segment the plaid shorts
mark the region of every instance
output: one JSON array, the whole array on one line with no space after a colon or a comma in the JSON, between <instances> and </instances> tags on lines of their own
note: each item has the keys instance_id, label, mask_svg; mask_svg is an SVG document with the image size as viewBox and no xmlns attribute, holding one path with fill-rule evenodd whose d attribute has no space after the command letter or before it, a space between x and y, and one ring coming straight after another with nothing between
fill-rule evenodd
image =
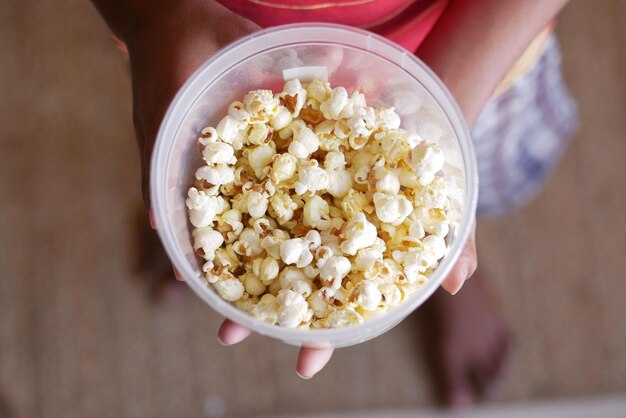
<instances>
[{"instance_id":1,"label":"plaid shorts","mask_svg":"<svg viewBox=\"0 0 626 418\"><path fill-rule=\"evenodd\" d=\"M557 40L552 34L541 57L531 70L500 95L488 102L478 118L471 132L477 156L479 173L479 188L478 215L489 217L501 216L510 213L530 200L540 189L555 167L577 127L577 108L564 83L560 67L561 57Z\"/></svg>"}]
</instances>

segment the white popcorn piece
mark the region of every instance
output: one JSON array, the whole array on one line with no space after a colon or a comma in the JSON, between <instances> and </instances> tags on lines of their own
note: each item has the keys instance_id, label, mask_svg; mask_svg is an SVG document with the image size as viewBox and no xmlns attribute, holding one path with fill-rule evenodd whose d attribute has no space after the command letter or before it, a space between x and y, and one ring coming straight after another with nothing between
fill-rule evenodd
<instances>
[{"instance_id":1,"label":"white popcorn piece","mask_svg":"<svg viewBox=\"0 0 626 418\"><path fill-rule=\"evenodd\" d=\"M228 203L222 196L209 196L203 191L198 191L194 186L188 190L188 197L186 200L186 205L189 210L189 218L192 225L197 228L203 228L212 224L216 216L228 209Z\"/></svg>"},{"instance_id":2,"label":"white popcorn piece","mask_svg":"<svg viewBox=\"0 0 626 418\"><path fill-rule=\"evenodd\" d=\"M201 181L210 188L207 192L212 194L216 194L220 186L234 182L234 170L231 166L219 165L214 167L204 166L200 167L195 173L196 179Z\"/></svg>"},{"instance_id":3,"label":"white popcorn piece","mask_svg":"<svg viewBox=\"0 0 626 418\"><path fill-rule=\"evenodd\" d=\"M353 114L353 108L348 96L346 89L342 87L334 87L332 90L329 98L320 104L320 110L326 119L330 119L337 120L351 117Z\"/></svg>"},{"instance_id":4,"label":"white popcorn piece","mask_svg":"<svg viewBox=\"0 0 626 418\"><path fill-rule=\"evenodd\" d=\"M330 179L328 173L323 169L319 167L316 159L305 163L301 164L298 170L298 180L295 184L295 190L296 194L301 195L311 191L312 194L320 190L324 190L328 188Z\"/></svg>"},{"instance_id":5,"label":"white popcorn piece","mask_svg":"<svg viewBox=\"0 0 626 418\"><path fill-rule=\"evenodd\" d=\"M283 106L280 106L275 116L270 119L270 125L274 130L279 131L285 128L291 124L293 120L291 113L288 109Z\"/></svg>"},{"instance_id":6,"label":"white popcorn piece","mask_svg":"<svg viewBox=\"0 0 626 418\"><path fill-rule=\"evenodd\" d=\"M277 113L279 108L279 101L274 96L271 90L254 90L244 96L243 102L245 109L251 116L251 121L267 121Z\"/></svg>"},{"instance_id":7,"label":"white popcorn piece","mask_svg":"<svg viewBox=\"0 0 626 418\"><path fill-rule=\"evenodd\" d=\"M259 277L257 277L253 272L249 272L244 274L241 278L241 280L244 284L245 290L249 295L254 296L260 296L265 292L266 288L265 284L263 284Z\"/></svg>"},{"instance_id":8,"label":"white popcorn piece","mask_svg":"<svg viewBox=\"0 0 626 418\"><path fill-rule=\"evenodd\" d=\"M319 290L316 290L309 296L308 301L309 305L313 312L316 318L326 318L329 314L335 310L325 295L323 291Z\"/></svg>"},{"instance_id":9,"label":"white popcorn piece","mask_svg":"<svg viewBox=\"0 0 626 418\"><path fill-rule=\"evenodd\" d=\"M276 155L272 164L272 168L270 172L270 178L277 184L284 182L293 178L297 170L297 158L292 155L287 153Z\"/></svg>"},{"instance_id":10,"label":"white popcorn piece","mask_svg":"<svg viewBox=\"0 0 626 418\"><path fill-rule=\"evenodd\" d=\"M198 143L203 147L211 143L215 142L219 140L219 136L216 129L212 127L206 127L201 130L201 135L198 139Z\"/></svg>"},{"instance_id":11,"label":"white popcorn piece","mask_svg":"<svg viewBox=\"0 0 626 418\"><path fill-rule=\"evenodd\" d=\"M342 213L345 218L350 219L358 213L363 212L371 213L373 210L370 200L364 193L359 192L352 188L342 199L341 204Z\"/></svg>"},{"instance_id":12,"label":"white popcorn piece","mask_svg":"<svg viewBox=\"0 0 626 418\"><path fill-rule=\"evenodd\" d=\"M262 239L261 244L262 248L266 251L269 256L277 260L281 258L280 255L280 247L283 241L287 240L291 237L289 235L286 231L279 229L274 229L269 237L268 235Z\"/></svg>"},{"instance_id":13,"label":"white popcorn piece","mask_svg":"<svg viewBox=\"0 0 626 418\"><path fill-rule=\"evenodd\" d=\"M410 201L403 195L391 195L384 193L376 192L373 196L374 205L376 209L376 215L381 222L388 223L395 226L400 225L413 211L413 207Z\"/></svg>"},{"instance_id":14,"label":"white popcorn piece","mask_svg":"<svg viewBox=\"0 0 626 418\"><path fill-rule=\"evenodd\" d=\"M376 191L393 195L397 194L400 190L400 182L398 177L395 171L391 169L385 167L381 167L374 170L374 177L376 181L375 188L376 186Z\"/></svg>"},{"instance_id":15,"label":"white popcorn piece","mask_svg":"<svg viewBox=\"0 0 626 418\"><path fill-rule=\"evenodd\" d=\"M278 292L276 299L279 308L278 309L277 321L279 325L288 328L296 328L306 318L308 309L309 309L308 304L302 295L291 290L287 289L283 289Z\"/></svg>"},{"instance_id":16,"label":"white popcorn piece","mask_svg":"<svg viewBox=\"0 0 626 418\"><path fill-rule=\"evenodd\" d=\"M241 262L238 257L238 256L234 251L232 245L227 246L218 248L215 252L215 256L213 262L208 262L203 266L203 270L205 273L214 268L209 263L214 264L218 267L224 267L230 270L237 267L241 266Z\"/></svg>"},{"instance_id":17,"label":"white popcorn piece","mask_svg":"<svg viewBox=\"0 0 626 418\"><path fill-rule=\"evenodd\" d=\"M377 309L382 300L382 293L378 290L378 286L375 281L371 280L362 280L359 284L356 291L357 299L357 304L363 309L367 311L373 311Z\"/></svg>"},{"instance_id":18,"label":"white popcorn piece","mask_svg":"<svg viewBox=\"0 0 626 418\"><path fill-rule=\"evenodd\" d=\"M208 165L227 164L233 164L237 161L234 155L234 150L232 146L226 143L220 142L212 142L205 146L202 152L203 158Z\"/></svg>"},{"instance_id":19,"label":"white popcorn piece","mask_svg":"<svg viewBox=\"0 0 626 418\"><path fill-rule=\"evenodd\" d=\"M258 277L262 284L266 285L270 285L279 275L280 267L276 259L270 256L262 259L258 258L253 261L252 270L253 274ZM263 246L263 241L261 245Z\"/></svg>"},{"instance_id":20,"label":"white popcorn piece","mask_svg":"<svg viewBox=\"0 0 626 418\"><path fill-rule=\"evenodd\" d=\"M410 216L421 224L426 233L443 237L447 235L449 231L449 222L446 213L443 209L435 208L430 209L425 207L417 207Z\"/></svg>"},{"instance_id":21,"label":"white popcorn piece","mask_svg":"<svg viewBox=\"0 0 626 418\"><path fill-rule=\"evenodd\" d=\"M269 201L272 209L276 220L279 224L283 224L291 220L294 216L294 212L298 207L297 203L293 200L289 194L279 189L274 195L270 197Z\"/></svg>"},{"instance_id":22,"label":"white popcorn piece","mask_svg":"<svg viewBox=\"0 0 626 418\"><path fill-rule=\"evenodd\" d=\"M267 144L271 139L273 133L266 124L262 123L254 123L248 133L247 138L248 143L255 145L260 145Z\"/></svg>"},{"instance_id":23,"label":"white popcorn piece","mask_svg":"<svg viewBox=\"0 0 626 418\"><path fill-rule=\"evenodd\" d=\"M213 285L214 288L219 295L221 297L225 300L230 302L234 302L240 299L243 295L245 290L243 284L237 279L234 276L230 275L230 277L216 281Z\"/></svg>"},{"instance_id":24,"label":"white popcorn piece","mask_svg":"<svg viewBox=\"0 0 626 418\"><path fill-rule=\"evenodd\" d=\"M243 256L249 257L253 257L257 256L262 253L263 249L261 245L261 239L258 233L251 228L245 228L239 236L237 241L233 244L233 248L236 253Z\"/></svg>"},{"instance_id":25,"label":"white popcorn piece","mask_svg":"<svg viewBox=\"0 0 626 418\"><path fill-rule=\"evenodd\" d=\"M295 264L297 267L302 268L310 264L313 260L313 255L310 250L316 250L321 244L321 239L318 231L312 230L308 232L304 238L295 238L283 241L280 245L280 256L283 262L288 265Z\"/></svg>"},{"instance_id":26,"label":"white popcorn piece","mask_svg":"<svg viewBox=\"0 0 626 418\"><path fill-rule=\"evenodd\" d=\"M369 107L359 107L355 112L355 114L346 122L351 132L350 134L349 141L350 146L354 149L361 149L366 145L370 136L378 127L376 114L373 108Z\"/></svg>"},{"instance_id":27,"label":"white popcorn piece","mask_svg":"<svg viewBox=\"0 0 626 418\"><path fill-rule=\"evenodd\" d=\"M278 320L278 314L279 306L274 295L270 294L264 294L254 308L253 307L252 314L253 316L263 321L271 324L275 324Z\"/></svg>"},{"instance_id":28,"label":"white popcorn piece","mask_svg":"<svg viewBox=\"0 0 626 418\"><path fill-rule=\"evenodd\" d=\"M423 206L429 208L439 208L443 209L447 207L448 199L447 186L445 181L442 177L436 176L431 182L424 186L419 186L414 189L414 202L415 206Z\"/></svg>"},{"instance_id":29,"label":"white popcorn piece","mask_svg":"<svg viewBox=\"0 0 626 418\"><path fill-rule=\"evenodd\" d=\"M318 150L320 142L317 136L312 130L305 126L299 129L293 131L293 139L288 148L288 153L299 159L305 159Z\"/></svg>"},{"instance_id":30,"label":"white popcorn piece","mask_svg":"<svg viewBox=\"0 0 626 418\"><path fill-rule=\"evenodd\" d=\"M343 278L347 276L351 269L351 264L348 258L341 256L332 256L320 267L320 277L324 282L326 286L336 290L340 288L342 283Z\"/></svg>"},{"instance_id":31,"label":"white popcorn piece","mask_svg":"<svg viewBox=\"0 0 626 418\"><path fill-rule=\"evenodd\" d=\"M377 231L375 226L371 223L370 223L362 212L358 212L349 220L340 236L343 240L340 245L341 250L346 254L351 255L355 255L358 250L369 247L375 243L377 236Z\"/></svg>"},{"instance_id":32,"label":"white popcorn piece","mask_svg":"<svg viewBox=\"0 0 626 418\"><path fill-rule=\"evenodd\" d=\"M193 243L194 251L206 260L213 260L216 250L225 242L222 234L210 227L206 227L204 228L197 228L192 231Z\"/></svg>"},{"instance_id":33,"label":"white popcorn piece","mask_svg":"<svg viewBox=\"0 0 626 418\"><path fill-rule=\"evenodd\" d=\"M250 114L245 110L244 105L241 101L235 101L229 105L228 110L228 115L232 117L238 121L244 126L250 123Z\"/></svg>"},{"instance_id":34,"label":"white popcorn piece","mask_svg":"<svg viewBox=\"0 0 626 418\"><path fill-rule=\"evenodd\" d=\"M400 127L401 121L399 115L394 111L396 110L392 107L388 108L379 108L375 110L376 119L376 123L379 128L386 131L396 130Z\"/></svg>"},{"instance_id":35,"label":"white popcorn piece","mask_svg":"<svg viewBox=\"0 0 626 418\"><path fill-rule=\"evenodd\" d=\"M326 100L331 94L332 90L328 82L323 82L319 80L315 79L316 80L311 81L306 88L308 96L316 101L320 104Z\"/></svg>"},{"instance_id":36,"label":"white popcorn piece","mask_svg":"<svg viewBox=\"0 0 626 418\"><path fill-rule=\"evenodd\" d=\"M216 218L218 224L217 228L221 233L226 235L226 242L232 242L240 235L243 230L244 226L242 222L242 215L240 211L236 209L229 209Z\"/></svg>"},{"instance_id":37,"label":"white popcorn piece","mask_svg":"<svg viewBox=\"0 0 626 418\"><path fill-rule=\"evenodd\" d=\"M329 229L331 225L330 219L329 206L327 202L318 195L313 195L307 202L304 207L303 218L304 225L320 230L320 231Z\"/></svg>"},{"instance_id":38,"label":"white popcorn piece","mask_svg":"<svg viewBox=\"0 0 626 418\"><path fill-rule=\"evenodd\" d=\"M330 313L326 320L325 324L331 328L351 326L360 324L364 321L363 317L355 310L350 308L345 308L347 309L337 310Z\"/></svg>"},{"instance_id":39,"label":"white popcorn piece","mask_svg":"<svg viewBox=\"0 0 626 418\"><path fill-rule=\"evenodd\" d=\"M402 294L400 290L397 285L390 283L383 283L378 287L379 293L380 291L382 297L381 304L384 306L394 306L398 304L402 301Z\"/></svg>"},{"instance_id":40,"label":"white popcorn piece","mask_svg":"<svg viewBox=\"0 0 626 418\"><path fill-rule=\"evenodd\" d=\"M232 144L242 128L242 122L227 114L218 124L216 128L219 137L224 143L228 144Z\"/></svg>"},{"instance_id":41,"label":"white popcorn piece","mask_svg":"<svg viewBox=\"0 0 626 418\"><path fill-rule=\"evenodd\" d=\"M438 260L444 257L447 247L444 238L440 237L436 235L430 235L422 239L422 245L425 251L432 253L435 259Z\"/></svg>"},{"instance_id":42,"label":"white popcorn piece","mask_svg":"<svg viewBox=\"0 0 626 418\"><path fill-rule=\"evenodd\" d=\"M269 204L269 199L267 198L260 192L252 190L247 190L233 199L233 207L239 210L243 213L247 213L254 218L259 218L265 215Z\"/></svg>"},{"instance_id":43,"label":"white popcorn piece","mask_svg":"<svg viewBox=\"0 0 626 418\"><path fill-rule=\"evenodd\" d=\"M307 91L302 86L299 80L297 78L286 81L282 91L278 96L281 100L283 104L291 113L292 117L298 117L307 99Z\"/></svg>"},{"instance_id":44,"label":"white popcorn piece","mask_svg":"<svg viewBox=\"0 0 626 418\"><path fill-rule=\"evenodd\" d=\"M412 169L413 169L418 177L420 184L425 185L429 184L434 180L435 176L444 166L444 157L443 152L439 146L433 143L422 141L415 146L411 151L407 162Z\"/></svg>"},{"instance_id":45,"label":"white popcorn piece","mask_svg":"<svg viewBox=\"0 0 626 418\"><path fill-rule=\"evenodd\" d=\"M353 185L351 174L345 170L346 163L344 154L336 151L331 151L327 153L324 162L324 167L328 174L329 180L328 193L335 197L343 197L349 192Z\"/></svg>"},{"instance_id":46,"label":"white popcorn piece","mask_svg":"<svg viewBox=\"0 0 626 418\"><path fill-rule=\"evenodd\" d=\"M315 126L315 133L318 137L320 142L320 149L327 151L339 150L339 147L345 142L335 134L336 121L332 120L326 120Z\"/></svg>"},{"instance_id":47,"label":"white popcorn piece","mask_svg":"<svg viewBox=\"0 0 626 418\"><path fill-rule=\"evenodd\" d=\"M300 294L305 298L312 294L313 288L311 279L304 274L303 270L292 266L288 266L279 274L278 279L281 289L288 289Z\"/></svg>"},{"instance_id":48,"label":"white popcorn piece","mask_svg":"<svg viewBox=\"0 0 626 418\"><path fill-rule=\"evenodd\" d=\"M269 144L264 144L253 148L248 148L244 153L248 160L249 165L254 171L257 178L261 179L265 178L269 171L269 165L271 164L276 152L275 148Z\"/></svg>"},{"instance_id":49,"label":"white popcorn piece","mask_svg":"<svg viewBox=\"0 0 626 418\"><path fill-rule=\"evenodd\" d=\"M384 134L380 138L381 151L387 163L391 163L395 164L407 156L411 149L404 135L397 131L384 131Z\"/></svg>"}]
</instances>

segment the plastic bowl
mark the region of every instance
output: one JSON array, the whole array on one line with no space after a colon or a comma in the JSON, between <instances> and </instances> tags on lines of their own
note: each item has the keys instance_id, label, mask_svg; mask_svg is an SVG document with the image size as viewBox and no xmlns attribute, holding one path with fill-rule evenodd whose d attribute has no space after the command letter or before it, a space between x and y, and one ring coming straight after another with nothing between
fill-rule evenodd
<instances>
[{"instance_id":1,"label":"plastic bowl","mask_svg":"<svg viewBox=\"0 0 626 418\"><path fill-rule=\"evenodd\" d=\"M475 158L467 127L454 100L441 81L413 54L381 37L363 30L332 24L296 24L276 27L255 33L228 46L212 57L185 83L169 107L159 131L152 158L151 177L151 202L158 233L173 264L196 294L223 316L255 331L293 345L317 347L339 347L357 344L378 336L393 327L419 306L437 289L456 261L470 233L477 200L477 172ZM351 327L323 330L289 329L266 323L252 317L220 298L203 277L200 263L193 252L185 201L195 170L203 163L195 141L204 126L216 124L226 113L227 105L240 98L250 90L262 88L280 90L284 81L283 70L287 79L298 75L301 79L328 76L331 85L357 89L365 94L368 104L374 106L394 106L402 118L402 127L440 144L447 158L443 172L452 188L451 226L448 238L448 252L423 287L409 298L385 314Z\"/></svg>"}]
</instances>

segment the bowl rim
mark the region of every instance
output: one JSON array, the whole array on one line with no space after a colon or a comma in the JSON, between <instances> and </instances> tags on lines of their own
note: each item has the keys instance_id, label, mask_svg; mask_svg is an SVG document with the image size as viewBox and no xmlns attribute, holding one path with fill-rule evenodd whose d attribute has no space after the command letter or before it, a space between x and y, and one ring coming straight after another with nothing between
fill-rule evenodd
<instances>
[{"instance_id":1,"label":"bowl rim","mask_svg":"<svg viewBox=\"0 0 626 418\"><path fill-rule=\"evenodd\" d=\"M444 83L416 55L387 39L362 29L331 23L298 23L273 27L259 31L242 38L223 48L203 63L186 81L179 90L169 106L160 125L151 159L150 196L156 230L174 267L183 277L192 290L221 315L260 334L279 339L293 345L346 347L379 336L398 323L428 299L450 272L460 255L471 231L478 198L477 163L469 131L458 105ZM379 317L369 319L358 325L331 329L293 329L272 325L251 316L223 299L207 285L204 277L198 276L176 243L173 231L167 217L166 183L158 181L167 177L170 153L175 137L180 134L180 129L184 116L195 106L202 91L220 78L224 72L237 63L246 60L260 53L295 43L329 43L322 39L322 34L333 35L337 40L342 35L353 42L355 37L362 41L360 45L348 42L333 42L335 45L355 48L378 56L406 72L423 86L449 121L463 154L463 167L466 175L462 214L457 226L457 235L447 253L429 278L429 280L415 293L396 307ZM243 56L240 54L242 48L261 42L269 42L273 45L266 45L257 52ZM213 70L217 70L210 83L197 87L201 75ZM309 37L294 37L294 33L308 29ZM224 70L224 64L230 61L236 61ZM388 56L400 56L400 62ZM290 39L289 42L281 42L280 39ZM430 80L421 79L422 74ZM415 73L421 71L420 77ZM412 67L410 72L406 67ZM429 82L429 87L423 84Z\"/></svg>"}]
</instances>

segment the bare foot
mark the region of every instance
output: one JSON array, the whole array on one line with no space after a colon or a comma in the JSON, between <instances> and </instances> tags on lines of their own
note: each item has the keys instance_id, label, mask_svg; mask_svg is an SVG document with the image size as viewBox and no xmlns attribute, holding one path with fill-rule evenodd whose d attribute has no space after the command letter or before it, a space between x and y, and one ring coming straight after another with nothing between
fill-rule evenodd
<instances>
[{"instance_id":1,"label":"bare foot","mask_svg":"<svg viewBox=\"0 0 626 418\"><path fill-rule=\"evenodd\" d=\"M468 281L457 295L453 296L441 289L436 292L428 303L426 310L429 314L429 329L434 337L432 349L433 364L444 402L454 408L468 407L487 395L493 387L493 383L500 374L506 361L510 339L508 329L499 315L483 284L478 272Z\"/></svg>"},{"instance_id":2,"label":"bare foot","mask_svg":"<svg viewBox=\"0 0 626 418\"><path fill-rule=\"evenodd\" d=\"M138 213L136 227L136 237L137 259L136 271L141 281L147 285L151 296L158 302L162 301L170 303L177 303L186 299L188 293L188 289L184 282L176 281L171 264L167 255L156 232L151 228L147 212L144 208Z\"/></svg>"}]
</instances>

